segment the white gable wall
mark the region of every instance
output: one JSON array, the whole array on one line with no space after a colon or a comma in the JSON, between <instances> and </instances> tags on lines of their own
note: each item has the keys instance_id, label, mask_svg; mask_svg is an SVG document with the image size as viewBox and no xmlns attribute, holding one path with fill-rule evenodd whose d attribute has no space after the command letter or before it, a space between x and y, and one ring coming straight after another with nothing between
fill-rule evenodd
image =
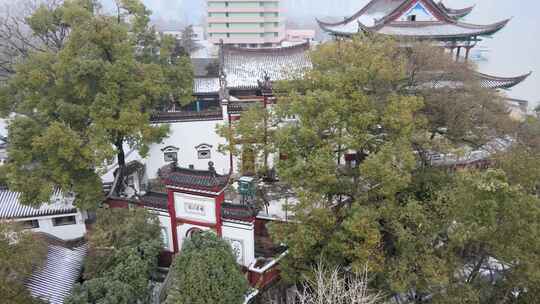
<instances>
[{"instance_id":1,"label":"white gable wall","mask_svg":"<svg viewBox=\"0 0 540 304\"><path fill-rule=\"evenodd\" d=\"M169 123L170 131L168 136L164 139L162 143L151 145L147 158L145 160L148 178L152 179L157 177L157 170L167 164L164 159L164 154L162 150L166 147L171 146L178 148L177 157L178 166L188 168L192 164L195 169L204 170L208 170L208 162L212 161L218 174L225 174L229 173L230 167L230 159L228 154L223 154L218 151L219 144L226 144L226 140L216 133L216 126L223 124L223 120L213 120L211 121L190 121ZM202 144L206 144L211 146L210 151L210 157L200 159L198 151L196 147Z\"/></svg>"},{"instance_id":2,"label":"white gable wall","mask_svg":"<svg viewBox=\"0 0 540 304\"><path fill-rule=\"evenodd\" d=\"M438 19L420 2L422 1L417 1L409 10L397 19L397 21L409 21L409 16L414 15L416 16L416 21L438 21Z\"/></svg>"}]
</instances>

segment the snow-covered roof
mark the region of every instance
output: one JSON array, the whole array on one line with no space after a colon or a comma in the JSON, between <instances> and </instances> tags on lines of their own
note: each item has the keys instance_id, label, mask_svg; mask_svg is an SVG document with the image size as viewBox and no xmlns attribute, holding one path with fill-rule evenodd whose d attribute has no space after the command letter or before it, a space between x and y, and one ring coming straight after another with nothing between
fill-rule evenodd
<instances>
[{"instance_id":1,"label":"snow-covered roof","mask_svg":"<svg viewBox=\"0 0 540 304\"><path fill-rule=\"evenodd\" d=\"M461 9L452 9L431 0L372 0L356 13L350 17L338 22L329 22L317 20L322 29L332 34L348 36L364 31L373 32L400 37L410 37L432 39L466 38L476 36L493 34L504 27L509 20L487 25L475 25L456 21L472 11L472 7ZM427 19L419 21L408 21L402 17L412 9L421 9Z\"/></svg>"},{"instance_id":2,"label":"snow-covered roof","mask_svg":"<svg viewBox=\"0 0 540 304\"><path fill-rule=\"evenodd\" d=\"M311 68L312 64L308 57L309 43L305 43L289 47L261 49L253 49L239 48L228 46L223 46L223 67L227 81L227 87L232 88L254 88L258 86L257 80L262 81L266 74L273 81L289 79L302 73L307 69Z\"/></svg>"},{"instance_id":3,"label":"snow-covered roof","mask_svg":"<svg viewBox=\"0 0 540 304\"><path fill-rule=\"evenodd\" d=\"M49 203L42 203L42 205L36 208L29 206L23 205L19 202L21 193L5 189L0 191L0 219L7 219L22 218L42 216L71 213L75 213L76 209L71 202L74 200L65 198L60 191L55 191L53 194Z\"/></svg>"},{"instance_id":4,"label":"snow-covered roof","mask_svg":"<svg viewBox=\"0 0 540 304\"><path fill-rule=\"evenodd\" d=\"M198 78L194 78L194 82L193 91L196 94L204 94L215 93L219 92L220 86L219 78L217 77L196 77Z\"/></svg>"},{"instance_id":5,"label":"snow-covered roof","mask_svg":"<svg viewBox=\"0 0 540 304\"><path fill-rule=\"evenodd\" d=\"M501 152L507 151L512 145L514 141L510 136L495 138L489 141L477 150L470 150L465 153L461 156L456 155L451 153L445 154L440 154L434 153L429 156L431 164L437 166L442 166L465 165L477 162L486 160L495 154Z\"/></svg>"},{"instance_id":6,"label":"snow-covered roof","mask_svg":"<svg viewBox=\"0 0 540 304\"><path fill-rule=\"evenodd\" d=\"M500 22L484 26L455 22L457 23L448 23L434 22L419 24L414 22L403 24L391 23L383 26L375 32L377 32L381 34L394 36L407 37L438 39L448 37L466 37L480 35L489 35L503 28L509 21L509 19Z\"/></svg>"},{"instance_id":7,"label":"snow-covered roof","mask_svg":"<svg viewBox=\"0 0 540 304\"><path fill-rule=\"evenodd\" d=\"M43 266L33 273L25 284L33 297L41 299L51 304L60 304L64 303L65 298L69 296L73 287L78 280L83 266L83 262L87 252L87 245L86 243L74 248L68 248L58 245L49 244L47 256Z\"/></svg>"}]
</instances>

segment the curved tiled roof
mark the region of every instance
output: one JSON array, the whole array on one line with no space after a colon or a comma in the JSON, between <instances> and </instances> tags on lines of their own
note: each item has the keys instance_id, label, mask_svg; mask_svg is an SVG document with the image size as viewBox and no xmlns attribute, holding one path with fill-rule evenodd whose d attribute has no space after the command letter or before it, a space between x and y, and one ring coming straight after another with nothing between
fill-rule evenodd
<instances>
[{"instance_id":1,"label":"curved tiled roof","mask_svg":"<svg viewBox=\"0 0 540 304\"><path fill-rule=\"evenodd\" d=\"M519 84L528 78L532 73L532 72L518 76L512 77L502 77L481 73L474 71L474 76L479 82L481 87L489 89L509 89ZM443 88L462 88L464 84L462 81L453 79L452 75L449 74L447 77L441 77L441 80L432 81L425 83L425 86L432 88L438 89Z\"/></svg>"},{"instance_id":2,"label":"curved tiled roof","mask_svg":"<svg viewBox=\"0 0 540 304\"><path fill-rule=\"evenodd\" d=\"M317 19L316 19L320 26L324 29L328 27L329 28L340 26L343 26L351 24L356 26L361 23L367 26L373 26L380 20L394 11L403 4L406 0L397 1L395 0L372 0L357 12L351 16L341 21L337 22L327 22ZM358 32L358 28L356 28L356 32Z\"/></svg>"},{"instance_id":3,"label":"curved tiled roof","mask_svg":"<svg viewBox=\"0 0 540 304\"><path fill-rule=\"evenodd\" d=\"M456 9L450 8L445 5L441 2L437 3L439 7L443 10L450 16L457 19L462 18L466 16L471 13L475 6L476 5L474 5L460 9Z\"/></svg>"},{"instance_id":4,"label":"curved tiled roof","mask_svg":"<svg viewBox=\"0 0 540 304\"><path fill-rule=\"evenodd\" d=\"M227 186L230 175L220 175L212 171L206 170L196 170L177 167L172 164L161 167L158 173L159 176L167 186L171 186L196 190L215 192L219 192Z\"/></svg>"},{"instance_id":5,"label":"curved tiled roof","mask_svg":"<svg viewBox=\"0 0 540 304\"><path fill-rule=\"evenodd\" d=\"M452 23L430 22L409 22L393 23L387 24L375 30L375 32L386 35L411 38L426 39L464 38L475 36L492 35L506 26L510 19L488 25L477 25L459 22ZM364 28L367 31L373 31L372 29Z\"/></svg>"},{"instance_id":6,"label":"curved tiled roof","mask_svg":"<svg viewBox=\"0 0 540 304\"><path fill-rule=\"evenodd\" d=\"M494 76L477 72L476 74L478 78L479 77L482 87L496 89L508 89L513 87L517 85L527 79L532 73L532 72L518 76L514 77L502 77Z\"/></svg>"},{"instance_id":7,"label":"curved tiled roof","mask_svg":"<svg viewBox=\"0 0 540 304\"><path fill-rule=\"evenodd\" d=\"M213 111L205 111L197 112L187 111L165 112L161 112L157 113L151 117L151 122L156 123L167 123L178 122L193 121L197 121L208 120L206 121L215 120L221 120L223 117L221 109Z\"/></svg>"},{"instance_id":8,"label":"curved tiled roof","mask_svg":"<svg viewBox=\"0 0 540 304\"><path fill-rule=\"evenodd\" d=\"M325 22L318 20L319 26L324 30L335 35L350 36L361 31L374 32L392 36L425 39L438 39L465 38L477 36L482 36L494 34L505 26L509 21L509 19L487 25L477 25L460 22L456 20L459 16L463 16L470 12L473 7L461 9L450 9L441 4L437 4L430 0L423 1L434 13L437 17L437 21L410 21L412 22L402 21L396 22L396 20L403 12L406 9L418 1L416 0L404 0L400 1L384 0L373 0L354 15L340 22L333 23Z\"/></svg>"},{"instance_id":9,"label":"curved tiled roof","mask_svg":"<svg viewBox=\"0 0 540 304\"><path fill-rule=\"evenodd\" d=\"M87 252L87 245L86 243L74 248L68 248L57 245L49 244L46 260L43 266L33 273L25 283L25 285L29 290L32 296L46 301L51 304L60 304L64 303L65 298L69 296L73 287L78 281L83 266L83 262Z\"/></svg>"},{"instance_id":10,"label":"curved tiled roof","mask_svg":"<svg viewBox=\"0 0 540 304\"><path fill-rule=\"evenodd\" d=\"M164 210L168 210L167 205L168 207L168 197L166 193L149 192L144 195L140 197L140 201L144 206L156 209Z\"/></svg>"},{"instance_id":11,"label":"curved tiled roof","mask_svg":"<svg viewBox=\"0 0 540 304\"><path fill-rule=\"evenodd\" d=\"M270 63L284 60L279 64L274 67L274 73L269 73L271 80L280 80L284 76L276 72L275 68L286 66L284 58L278 59L274 58L277 56L287 56L291 50L286 51L282 53L259 49L241 49L235 48L231 52L225 54L225 61L228 62L227 68L228 74L226 79L232 83L229 87L252 88L257 88L257 79L263 79L265 71L270 71L267 67L273 65ZM475 72L475 76L479 79L482 87L493 89L508 89L517 85L526 80L532 72L514 77L501 77ZM434 87L459 87L464 84L453 81L451 78L447 80L434 83ZM304 60L301 67L304 70L312 67L308 54L304 54L302 60ZM241 112L242 105L232 101L228 108L232 112ZM296 49L291 53L299 57L298 51L306 53L308 49ZM240 67L234 68L234 63L244 61Z\"/></svg>"},{"instance_id":12,"label":"curved tiled roof","mask_svg":"<svg viewBox=\"0 0 540 304\"><path fill-rule=\"evenodd\" d=\"M58 214L75 213L76 209L71 202L65 199L60 191L55 191L51 197L50 203L43 203L37 208L29 206L23 205L20 202L20 193L4 189L5 190L0 190L0 219L8 219L32 217L52 215Z\"/></svg>"},{"instance_id":13,"label":"curved tiled roof","mask_svg":"<svg viewBox=\"0 0 540 304\"><path fill-rule=\"evenodd\" d=\"M250 49L227 46L222 46L223 70L226 76L228 88L258 88L257 80L263 80L267 74L272 81L288 79L303 73L307 69L312 67L311 62L308 57L309 43L304 43L295 46L278 48L258 49Z\"/></svg>"},{"instance_id":14,"label":"curved tiled roof","mask_svg":"<svg viewBox=\"0 0 540 304\"><path fill-rule=\"evenodd\" d=\"M464 155L459 156L451 153L446 154L436 153L431 153L428 157L431 165L439 166L443 166L466 165L481 161L485 161L497 153L507 151L514 144L515 140L507 135L503 137L493 138L477 150L466 151Z\"/></svg>"}]
</instances>

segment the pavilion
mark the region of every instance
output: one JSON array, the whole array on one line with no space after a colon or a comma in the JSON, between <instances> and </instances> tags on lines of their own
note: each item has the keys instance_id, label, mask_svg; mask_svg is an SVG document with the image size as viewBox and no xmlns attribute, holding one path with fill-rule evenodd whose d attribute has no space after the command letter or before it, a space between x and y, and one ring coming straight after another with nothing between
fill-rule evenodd
<instances>
[{"instance_id":1,"label":"pavilion","mask_svg":"<svg viewBox=\"0 0 540 304\"><path fill-rule=\"evenodd\" d=\"M358 33L372 33L390 36L403 41L431 41L455 54L456 61L462 60L462 49L465 49L464 60L468 60L472 48L485 37L490 37L505 27L511 19L508 19L485 25L472 24L459 20L466 16L473 10L474 6L459 9L449 8L441 2L436 3L432 0L370 0L363 8L349 17L337 22L329 22L316 19L322 30L338 39L349 38ZM494 89L508 89L524 81L532 73L528 72L514 77L502 77L484 74L476 73L483 87Z\"/></svg>"}]
</instances>

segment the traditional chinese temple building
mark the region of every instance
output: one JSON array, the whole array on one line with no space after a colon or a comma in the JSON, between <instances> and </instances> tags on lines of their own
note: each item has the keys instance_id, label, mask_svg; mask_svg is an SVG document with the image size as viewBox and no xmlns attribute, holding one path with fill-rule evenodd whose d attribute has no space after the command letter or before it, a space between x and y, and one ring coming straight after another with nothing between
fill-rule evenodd
<instances>
[{"instance_id":1,"label":"traditional chinese temple building","mask_svg":"<svg viewBox=\"0 0 540 304\"><path fill-rule=\"evenodd\" d=\"M480 25L461 22L460 18L464 17L472 11L473 7L469 7L461 9L453 9L432 0L372 0L359 11L339 22L328 22L317 20L323 30L337 37L349 37L360 32L375 33L400 38L435 41L452 51L456 50L458 58L463 48L465 52L465 58L468 58L470 50L484 37L492 35L505 27L509 19L486 25Z\"/></svg>"},{"instance_id":2,"label":"traditional chinese temple building","mask_svg":"<svg viewBox=\"0 0 540 304\"><path fill-rule=\"evenodd\" d=\"M286 247L272 243L267 230L266 224L273 221L287 221L289 216L283 207L294 202L294 197L291 193L284 195L282 191L268 199L266 204L259 204L255 196L255 178L245 177L235 181L230 174L218 174L210 161L208 170L201 170L179 167L177 163L171 162L158 170L157 178L137 180L132 192L121 189L107 201L108 207L117 208L140 207L148 210L159 218L164 246L160 263L164 266L170 264L173 255L181 252L183 243L195 233L203 231L212 231L225 240L229 242L236 258L251 286L257 290L267 288L279 278L278 262L286 253ZM128 172L127 180L133 180L133 176L147 176L144 165L139 165L136 170ZM134 160L130 164L139 162Z\"/></svg>"},{"instance_id":3,"label":"traditional chinese temple building","mask_svg":"<svg viewBox=\"0 0 540 304\"><path fill-rule=\"evenodd\" d=\"M317 21L322 30L338 39L349 38L358 33L373 33L390 36L402 41L419 40L431 41L455 54L457 60L468 60L471 49L477 45L484 37L489 37L504 28L511 19L508 19L485 25L467 23L460 20L471 12L474 6L459 9L449 8L441 2L437 3L432 0L371 0L361 9L349 17L337 22ZM476 73L477 77L483 87L494 89L508 89L524 81L532 73L527 73L513 77L505 77Z\"/></svg>"},{"instance_id":4,"label":"traditional chinese temple building","mask_svg":"<svg viewBox=\"0 0 540 304\"><path fill-rule=\"evenodd\" d=\"M125 160L129 162L126 178L109 202L112 207L138 206L149 209L158 216L161 223L165 258L180 252L184 241L196 232L211 230L229 242L237 258L252 286L258 289L266 288L279 277L278 262L286 253L286 249L271 242L266 225L273 221L289 221L286 205L295 203L295 195L283 189L272 191L276 184L258 185L258 187L270 187L265 192L274 194L265 199L263 205L250 190L257 181L241 175L241 160L230 154L220 152L219 147L227 142L217 134L216 128L240 118L244 110L254 103L273 104L276 100L272 93L272 82L300 76L313 66L309 57L310 43L304 43L288 47L257 49L249 49L223 44L219 46L219 55L213 58L195 60L194 101L187 106L173 105L157 114L152 119L155 124L168 124L170 128L169 136L160 143L151 145L148 156L143 158L135 151L129 152ZM458 29L462 26L458 19L469 13L472 8L451 9L431 1L401 1L387 0L370 2L368 9L381 8L385 5L395 7L388 14L392 13L400 7L406 12L416 12L422 8L427 12L438 11L434 16L442 15ZM505 78L476 73L484 88L501 89L512 88L528 76ZM438 155L431 159L433 163L451 161L452 156ZM416 22L437 23L434 21L421 21L426 17L417 12ZM111 184L115 172L112 168L105 181ZM406 2L412 5L409 9L400 6ZM365 7L356 19L369 10ZM471 43L479 38L469 35ZM463 43L464 39L454 41Z\"/></svg>"}]
</instances>

